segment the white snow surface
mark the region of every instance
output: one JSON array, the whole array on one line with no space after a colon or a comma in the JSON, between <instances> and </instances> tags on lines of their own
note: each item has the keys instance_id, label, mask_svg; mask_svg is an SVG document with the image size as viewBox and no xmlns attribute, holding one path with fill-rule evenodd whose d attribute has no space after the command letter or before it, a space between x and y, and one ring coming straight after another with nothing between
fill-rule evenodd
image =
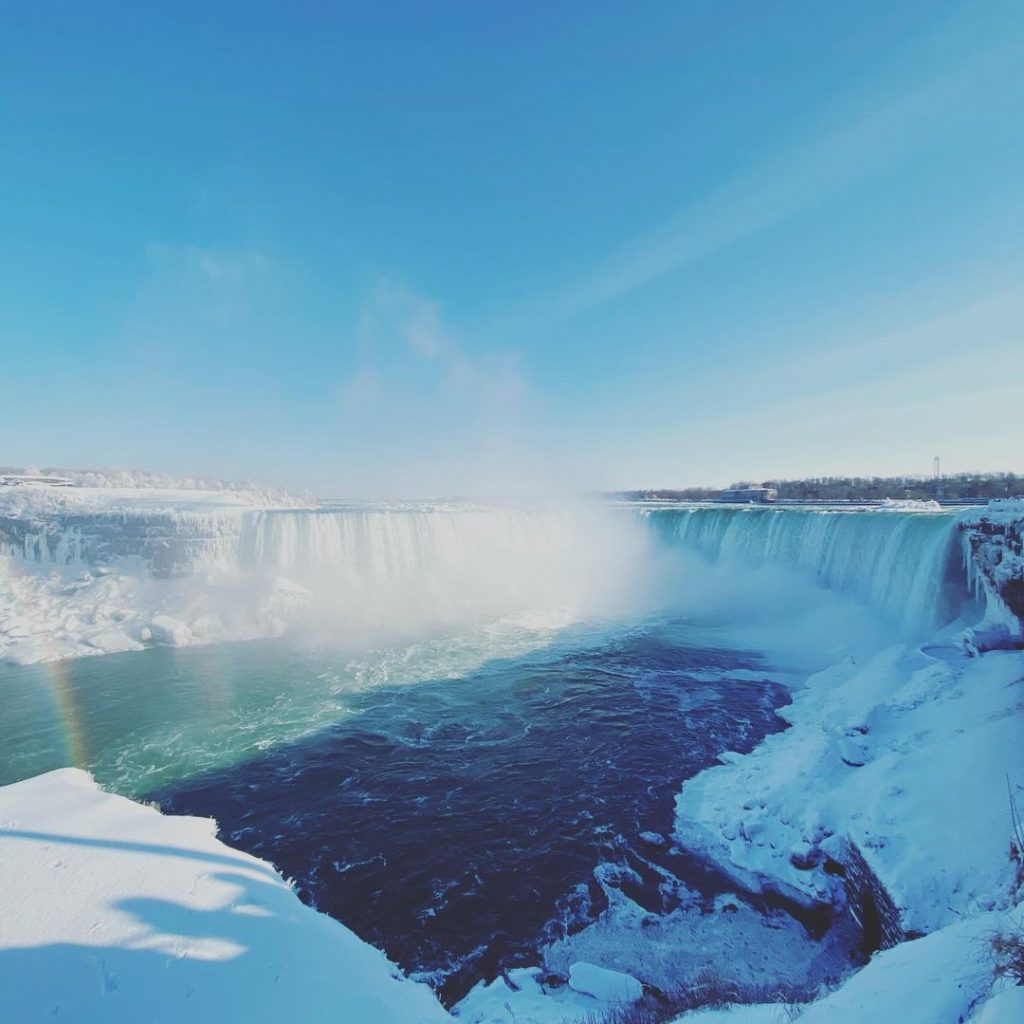
<instances>
[{"instance_id":1,"label":"white snow surface","mask_svg":"<svg viewBox=\"0 0 1024 1024\"><path fill-rule=\"evenodd\" d=\"M309 507L315 503L310 496L293 494L281 489L251 482L236 483L204 477L176 478L169 475L133 470L48 470L43 474L33 470L0 471L0 516L34 516L64 512L155 511L286 508Z\"/></svg>"},{"instance_id":2,"label":"white snow surface","mask_svg":"<svg viewBox=\"0 0 1024 1024\"><path fill-rule=\"evenodd\" d=\"M148 642L174 645L275 636L283 632L289 616L306 605L309 596L297 583L273 575L254 578L223 565L205 566L188 578L155 579L138 559L120 558L101 566L84 565L75 555L73 529L57 560L38 563L0 553L0 659L19 664L141 649ZM127 524L162 515L195 524L197 532L230 533L245 514L271 509L310 508L313 499L254 484L236 484L204 478L184 479L136 471L91 471L31 470L0 473L0 517L42 530L61 521L61 516L95 516L101 521Z\"/></svg>"},{"instance_id":3,"label":"white snow surface","mask_svg":"<svg viewBox=\"0 0 1024 1024\"><path fill-rule=\"evenodd\" d=\"M1024 523L1024 498L1010 498L992 500L986 505L961 514L960 521L968 525L974 524L985 521L1005 526Z\"/></svg>"},{"instance_id":4,"label":"white snow surface","mask_svg":"<svg viewBox=\"0 0 1024 1024\"><path fill-rule=\"evenodd\" d=\"M213 820L162 815L156 810L101 791L86 772L63 768L0 790L0 1021L21 1024L56 1020L97 1024L168 1024L235 1021L367 1024L425 1024L452 1020L427 987L404 978L387 958L337 922L305 906L270 865L219 843Z\"/></svg>"},{"instance_id":5,"label":"white snow surface","mask_svg":"<svg viewBox=\"0 0 1024 1024\"><path fill-rule=\"evenodd\" d=\"M578 991L566 984L546 985L541 968L521 968L512 970L488 984L480 983L452 1010L455 1017L467 1024L558 1024L599 1019L605 1011L622 1005L623 1001L616 997L620 989L602 989L600 996ZM587 967L599 972L603 969L591 965L579 964L574 966L583 968L583 977L587 978ZM636 984L640 984L626 974L618 976Z\"/></svg>"},{"instance_id":6,"label":"white snow surface","mask_svg":"<svg viewBox=\"0 0 1024 1024\"><path fill-rule=\"evenodd\" d=\"M973 659L951 644L919 647L900 645L885 649L863 664L843 663L813 676L781 714L792 727L767 738L754 752L705 771L685 783L677 801L676 836L684 844L707 854L750 891L773 888L808 903L833 901L838 883L821 868L824 854L843 860L842 843L852 840L895 901L907 931L930 932L969 914L999 907L1010 891L1014 869L1007 855L1011 836L1006 779L1023 780L1024 652L991 652Z\"/></svg>"},{"instance_id":7,"label":"white snow surface","mask_svg":"<svg viewBox=\"0 0 1024 1024\"><path fill-rule=\"evenodd\" d=\"M879 507L883 510L902 511L935 512L942 512L943 508L936 500L898 499L888 498L882 501Z\"/></svg>"},{"instance_id":8,"label":"white snow surface","mask_svg":"<svg viewBox=\"0 0 1024 1024\"><path fill-rule=\"evenodd\" d=\"M802 1008L772 1004L697 1011L680 1016L673 1024L781 1024L795 1020L802 1024L865 1024L870 1021L903 1024L1019 1024L1024 1003L1024 987L1009 987L1005 981L994 982L990 938L1000 931L1020 928L1024 922L1024 904L1019 904L1009 913L982 913L949 926L919 940L904 943L875 955L867 966L836 991Z\"/></svg>"}]
</instances>

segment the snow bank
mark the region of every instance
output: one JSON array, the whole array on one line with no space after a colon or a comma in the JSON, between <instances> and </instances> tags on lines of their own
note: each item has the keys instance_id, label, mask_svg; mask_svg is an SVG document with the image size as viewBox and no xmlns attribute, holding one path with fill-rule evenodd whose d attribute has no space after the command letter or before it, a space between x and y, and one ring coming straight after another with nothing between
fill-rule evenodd
<instances>
[{"instance_id":1,"label":"snow bank","mask_svg":"<svg viewBox=\"0 0 1024 1024\"><path fill-rule=\"evenodd\" d=\"M568 986L575 991L602 1001L612 1003L629 1003L640 999L643 994L643 988L639 981L627 974L584 962L578 962L570 965Z\"/></svg>"},{"instance_id":2,"label":"snow bank","mask_svg":"<svg viewBox=\"0 0 1024 1024\"><path fill-rule=\"evenodd\" d=\"M0 467L0 516L48 511L175 508L186 506L205 508L232 507L265 508L309 507L316 502L308 495L297 495L281 489L252 482L237 483L203 476L179 478L166 474L134 470L11 469Z\"/></svg>"},{"instance_id":3,"label":"snow bank","mask_svg":"<svg viewBox=\"0 0 1024 1024\"><path fill-rule=\"evenodd\" d=\"M964 525L975 525L985 522L1006 526L1024 524L1024 498L995 499L983 507L973 508L961 515L960 520Z\"/></svg>"},{"instance_id":4,"label":"snow bank","mask_svg":"<svg viewBox=\"0 0 1024 1024\"><path fill-rule=\"evenodd\" d=\"M1013 869L1007 855L1010 838L1006 778L1024 780L1021 710L1024 706L1024 652L994 652L972 659L951 645L918 648L898 646L884 650L863 665L845 663L815 675L782 713L792 728L768 738L755 752L704 772L685 783L677 802L676 834L682 843L707 854L749 890L775 889L808 904L842 901L841 881L825 870L826 861L845 861L844 843L853 842L893 899L905 931L927 932L942 927L962 915L998 906L1009 890Z\"/></svg>"},{"instance_id":5,"label":"snow bank","mask_svg":"<svg viewBox=\"0 0 1024 1024\"><path fill-rule=\"evenodd\" d=\"M219 551L236 543L245 517L271 509L309 508L311 498L253 484L239 485L205 478L179 479L134 471L45 471L0 472L0 659L21 663L136 650L151 642L181 646L188 643L248 639L281 634L288 616L306 607L309 595L292 582L268 573L255 578L217 561Z\"/></svg>"},{"instance_id":6,"label":"snow bank","mask_svg":"<svg viewBox=\"0 0 1024 1024\"><path fill-rule=\"evenodd\" d=\"M986 1002L977 1015L971 1019L973 1024L1020 1024L1024 1019L1024 986L1018 986L999 993Z\"/></svg>"},{"instance_id":7,"label":"snow bank","mask_svg":"<svg viewBox=\"0 0 1024 1024\"><path fill-rule=\"evenodd\" d=\"M639 997L641 990L639 982L627 975L580 963L574 965L574 974L581 983L595 989L594 993L579 990L561 981L549 985L541 968L515 969L487 984L478 984L453 1010L453 1014L466 1024L565 1024L598 1020L605 1011L618 1007Z\"/></svg>"},{"instance_id":8,"label":"snow bank","mask_svg":"<svg viewBox=\"0 0 1024 1024\"><path fill-rule=\"evenodd\" d=\"M986 598L987 611L986 620L980 627L984 644L984 632L1004 633L1003 646L1024 636L1024 499L992 501L988 506L961 515L959 523L964 539L965 557L972 583ZM988 645L999 645L1000 641L989 636Z\"/></svg>"},{"instance_id":9,"label":"snow bank","mask_svg":"<svg viewBox=\"0 0 1024 1024\"><path fill-rule=\"evenodd\" d=\"M99 572L94 569L36 572L0 558L0 658L16 665L141 649L151 643L176 646L277 636L309 606L310 594L294 581L275 576L250 576L226 568L207 571L194 577L162 579L120 571Z\"/></svg>"},{"instance_id":10,"label":"snow bank","mask_svg":"<svg viewBox=\"0 0 1024 1024\"><path fill-rule=\"evenodd\" d=\"M990 937L1001 929L1019 928L1024 921L1024 904L1019 904L1011 913L983 913L912 942L908 942L876 955L869 964L839 989L802 1009L777 1004L698 1011L680 1017L672 1024L780 1024L796 1020L801 1024L863 1024L867 1021L898 1022L902 1024L1007 1024L1024 1021L1024 987L1007 987L1007 982L994 982Z\"/></svg>"},{"instance_id":11,"label":"snow bank","mask_svg":"<svg viewBox=\"0 0 1024 1024\"><path fill-rule=\"evenodd\" d=\"M102 792L84 771L64 769L0 789L0 1020L22 1024L56 1019L107 1024L151 1022L325 1022L355 1024L423 1024L451 1020L427 987L404 979L392 963L337 922L305 906L269 864L224 846L215 838L216 824L206 819L164 816L154 809Z\"/></svg>"},{"instance_id":12,"label":"snow bank","mask_svg":"<svg viewBox=\"0 0 1024 1024\"><path fill-rule=\"evenodd\" d=\"M888 498L882 501L878 507L883 510L927 512L943 512L943 507L936 500L898 499Z\"/></svg>"}]
</instances>

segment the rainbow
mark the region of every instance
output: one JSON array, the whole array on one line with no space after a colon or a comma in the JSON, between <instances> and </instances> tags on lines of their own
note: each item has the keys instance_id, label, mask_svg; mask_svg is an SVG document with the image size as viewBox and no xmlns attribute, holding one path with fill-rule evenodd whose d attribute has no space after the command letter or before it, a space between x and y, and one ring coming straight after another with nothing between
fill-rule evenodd
<instances>
[{"instance_id":1,"label":"rainbow","mask_svg":"<svg viewBox=\"0 0 1024 1024\"><path fill-rule=\"evenodd\" d=\"M37 662L32 668L38 670L45 685L43 689L52 707L53 720L56 726L55 733L58 739L51 753L62 760L64 764L84 768L89 765L90 751L88 736L76 698L75 688L70 676L69 665L65 660Z\"/></svg>"}]
</instances>

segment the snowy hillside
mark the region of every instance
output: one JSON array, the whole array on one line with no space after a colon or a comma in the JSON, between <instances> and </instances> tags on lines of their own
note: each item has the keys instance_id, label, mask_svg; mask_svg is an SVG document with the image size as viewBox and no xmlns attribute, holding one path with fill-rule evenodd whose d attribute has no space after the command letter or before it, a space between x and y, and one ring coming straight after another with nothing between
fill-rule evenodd
<instances>
[{"instance_id":1,"label":"snowy hillside","mask_svg":"<svg viewBox=\"0 0 1024 1024\"><path fill-rule=\"evenodd\" d=\"M62 513L169 511L187 509L195 511L221 509L309 507L314 501L307 495L293 495L281 489L253 483L235 483L206 477L176 478L168 475L131 470L73 470L0 467L0 517L35 517Z\"/></svg>"}]
</instances>

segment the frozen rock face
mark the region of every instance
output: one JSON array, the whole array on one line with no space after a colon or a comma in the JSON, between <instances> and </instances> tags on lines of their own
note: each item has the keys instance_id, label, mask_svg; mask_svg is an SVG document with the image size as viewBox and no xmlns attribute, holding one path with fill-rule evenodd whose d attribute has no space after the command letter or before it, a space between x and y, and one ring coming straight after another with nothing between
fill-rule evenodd
<instances>
[{"instance_id":1,"label":"frozen rock face","mask_svg":"<svg viewBox=\"0 0 1024 1024\"><path fill-rule=\"evenodd\" d=\"M40 566L75 567L135 567L156 578L188 575L199 565L230 556L237 545L242 519L240 512L145 511L127 509L109 512L62 513L52 516L0 517L0 552Z\"/></svg>"},{"instance_id":2,"label":"frozen rock face","mask_svg":"<svg viewBox=\"0 0 1024 1024\"><path fill-rule=\"evenodd\" d=\"M0 474L0 554L40 565L142 569L155 578L183 575L234 550L243 519L250 512L272 508L309 508L311 499L253 485L231 485L219 480L177 480L163 475L128 472L48 471L48 475L17 473Z\"/></svg>"},{"instance_id":3,"label":"frozen rock face","mask_svg":"<svg viewBox=\"0 0 1024 1024\"><path fill-rule=\"evenodd\" d=\"M992 502L983 509L971 512L961 519L966 558L973 574L974 582L996 606L995 613L989 616L988 633L990 646L1000 646L998 639L1000 632L1024 640L1024 499Z\"/></svg>"}]
</instances>

